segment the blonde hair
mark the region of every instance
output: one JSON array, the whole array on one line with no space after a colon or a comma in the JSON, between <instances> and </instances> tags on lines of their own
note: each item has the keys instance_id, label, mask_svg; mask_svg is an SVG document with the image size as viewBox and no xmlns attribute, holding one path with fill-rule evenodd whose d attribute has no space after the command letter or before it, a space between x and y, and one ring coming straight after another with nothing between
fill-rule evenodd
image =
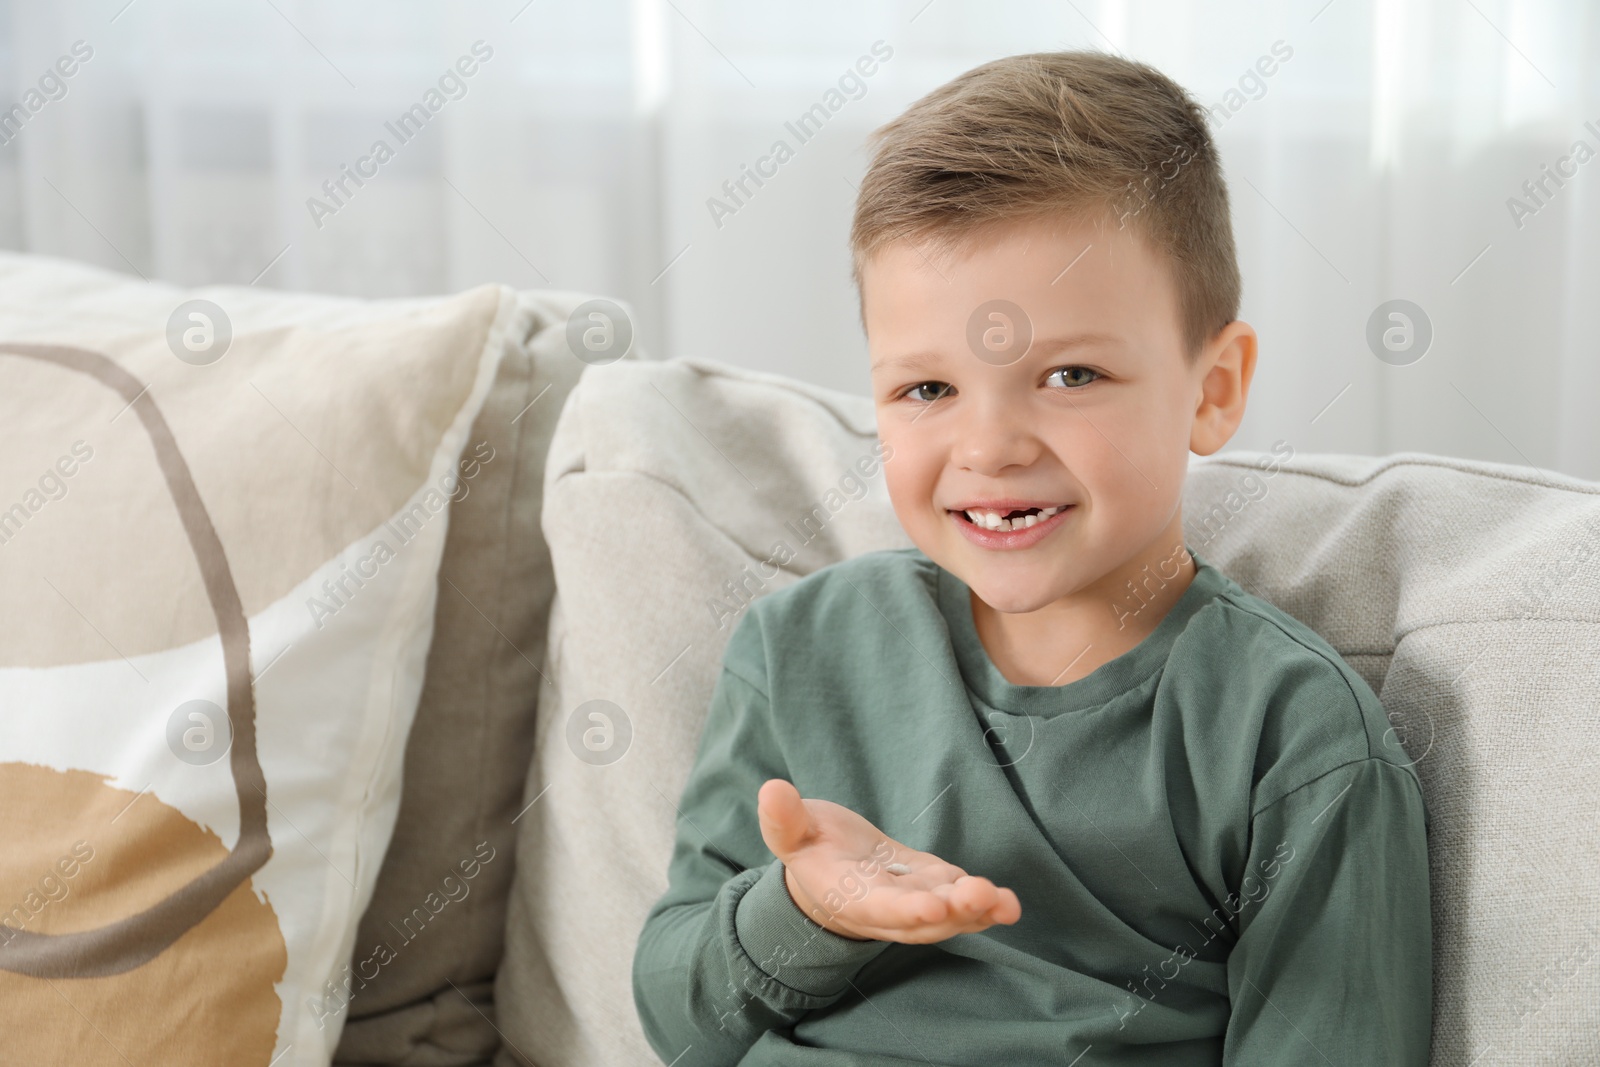
<instances>
[{"instance_id":1,"label":"blonde hair","mask_svg":"<svg viewBox=\"0 0 1600 1067\"><path fill-rule=\"evenodd\" d=\"M1148 65L1094 51L1061 51L1010 56L975 67L929 93L872 134L875 152L859 191L850 236L853 278L860 292L862 266L884 245L901 240L930 241L942 250L962 249L1000 223L1045 216L1118 218L1165 255L1172 267L1186 354L1192 360L1215 333L1237 317L1241 290L1226 187L1203 109L1173 80Z\"/></svg>"}]
</instances>

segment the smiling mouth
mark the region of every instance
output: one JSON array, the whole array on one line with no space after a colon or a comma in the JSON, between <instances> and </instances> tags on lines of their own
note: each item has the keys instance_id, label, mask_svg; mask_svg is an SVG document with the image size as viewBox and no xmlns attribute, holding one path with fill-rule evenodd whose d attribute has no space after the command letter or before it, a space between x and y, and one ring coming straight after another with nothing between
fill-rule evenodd
<instances>
[{"instance_id":1,"label":"smiling mouth","mask_svg":"<svg viewBox=\"0 0 1600 1067\"><path fill-rule=\"evenodd\" d=\"M992 510L957 510L950 513L980 529L996 532L1011 532L1029 528L1054 516L1073 505L1063 505L1041 509L1037 507L1010 510L1003 513Z\"/></svg>"}]
</instances>

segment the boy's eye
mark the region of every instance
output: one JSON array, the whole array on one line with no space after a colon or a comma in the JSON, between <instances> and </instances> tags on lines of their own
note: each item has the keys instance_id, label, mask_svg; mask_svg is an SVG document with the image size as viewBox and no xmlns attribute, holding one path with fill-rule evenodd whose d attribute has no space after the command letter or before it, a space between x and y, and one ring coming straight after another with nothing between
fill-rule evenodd
<instances>
[{"instance_id":1,"label":"boy's eye","mask_svg":"<svg viewBox=\"0 0 1600 1067\"><path fill-rule=\"evenodd\" d=\"M1080 366L1058 367L1047 375L1046 381L1061 375L1063 384L1071 388L1081 388L1102 376L1100 373L1089 368Z\"/></svg>"},{"instance_id":2,"label":"boy's eye","mask_svg":"<svg viewBox=\"0 0 1600 1067\"><path fill-rule=\"evenodd\" d=\"M947 383L935 381L929 381L911 385L902 395L917 400L930 403L945 396L952 387Z\"/></svg>"},{"instance_id":3,"label":"boy's eye","mask_svg":"<svg viewBox=\"0 0 1600 1067\"><path fill-rule=\"evenodd\" d=\"M1100 372L1081 366L1063 366L1051 371L1046 378L1047 382L1059 376L1066 387L1070 389L1080 389L1103 376ZM925 381L908 387L899 395L925 403L931 403L948 395L954 390L952 385L938 381Z\"/></svg>"}]
</instances>

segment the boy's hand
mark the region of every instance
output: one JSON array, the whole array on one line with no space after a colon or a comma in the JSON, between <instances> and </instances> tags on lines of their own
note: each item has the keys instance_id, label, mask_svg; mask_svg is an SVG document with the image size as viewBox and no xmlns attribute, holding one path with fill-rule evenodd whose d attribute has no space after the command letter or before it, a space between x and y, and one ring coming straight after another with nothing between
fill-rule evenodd
<instances>
[{"instance_id":1,"label":"boy's hand","mask_svg":"<svg viewBox=\"0 0 1600 1067\"><path fill-rule=\"evenodd\" d=\"M847 938L917 944L937 942L961 933L978 932L994 924L1014 924L1021 916L1020 904L1014 892L967 872L929 853L916 851L891 839L857 813L841 805L818 799L802 799L791 782L776 778L765 781L758 793L758 818L764 842L785 867L786 887L797 906L816 923ZM894 873L891 864L910 868L906 873Z\"/></svg>"}]
</instances>

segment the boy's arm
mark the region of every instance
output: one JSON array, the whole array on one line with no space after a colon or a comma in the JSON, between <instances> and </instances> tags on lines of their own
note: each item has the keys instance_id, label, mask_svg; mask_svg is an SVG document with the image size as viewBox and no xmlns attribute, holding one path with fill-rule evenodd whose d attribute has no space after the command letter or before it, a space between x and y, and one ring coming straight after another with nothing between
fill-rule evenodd
<instances>
[{"instance_id":1,"label":"boy's arm","mask_svg":"<svg viewBox=\"0 0 1600 1067\"><path fill-rule=\"evenodd\" d=\"M1286 795L1253 816L1248 869L1240 889L1239 938L1226 964L1232 1010L1224 1050L1224 1066L1324 1063L1427 1067L1431 1035L1432 949L1428 854L1424 805L1412 770L1370 757L1336 768Z\"/></svg>"},{"instance_id":2,"label":"boy's arm","mask_svg":"<svg viewBox=\"0 0 1600 1067\"><path fill-rule=\"evenodd\" d=\"M748 677L751 662L762 662L760 627L753 610L738 624L725 661L742 664L737 673L725 665L714 693L695 761L678 807L677 836L669 872L669 889L648 914L633 959L634 1000L646 1037L665 1062L692 1050L679 1065L737 1064L765 1030L789 1027L810 1010L831 1004L849 992L853 975L888 946L888 942L849 939L814 924L795 906L784 883L783 868L761 838L756 807L757 792L768 777L790 778L773 734L766 692Z\"/></svg>"}]
</instances>

